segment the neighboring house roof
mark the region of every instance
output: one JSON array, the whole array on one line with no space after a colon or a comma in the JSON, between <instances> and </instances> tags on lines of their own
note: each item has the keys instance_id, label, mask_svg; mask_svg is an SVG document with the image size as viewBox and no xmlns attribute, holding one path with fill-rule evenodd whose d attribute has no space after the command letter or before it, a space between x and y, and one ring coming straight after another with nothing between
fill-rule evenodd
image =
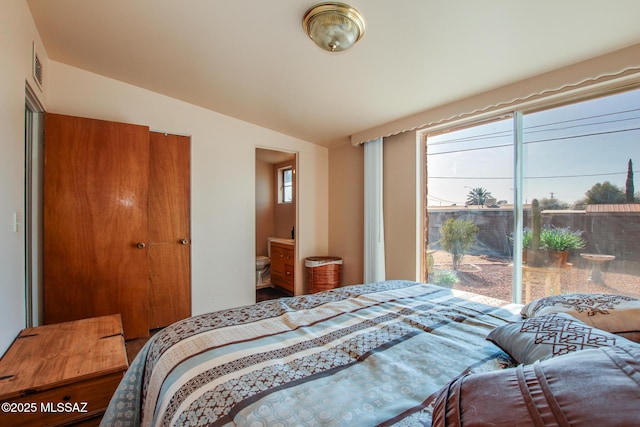
<instances>
[{"instance_id":1,"label":"neighboring house roof","mask_svg":"<svg viewBox=\"0 0 640 427\"><path fill-rule=\"evenodd\" d=\"M640 204L591 204L586 206L586 211L589 215L589 213L640 213Z\"/></svg>"}]
</instances>

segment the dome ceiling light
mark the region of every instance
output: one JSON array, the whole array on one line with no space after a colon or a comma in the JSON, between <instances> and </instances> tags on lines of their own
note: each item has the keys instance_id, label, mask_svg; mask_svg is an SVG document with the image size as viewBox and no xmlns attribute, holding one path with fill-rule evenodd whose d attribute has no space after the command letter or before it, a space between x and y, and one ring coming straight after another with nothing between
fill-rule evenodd
<instances>
[{"instance_id":1,"label":"dome ceiling light","mask_svg":"<svg viewBox=\"0 0 640 427\"><path fill-rule=\"evenodd\" d=\"M365 28L365 23L361 14L354 8L344 3L332 2L321 3L313 7L306 12L303 19L303 27L308 36L320 47L325 50L332 52L336 52L343 51L349 48L364 36Z\"/></svg>"}]
</instances>

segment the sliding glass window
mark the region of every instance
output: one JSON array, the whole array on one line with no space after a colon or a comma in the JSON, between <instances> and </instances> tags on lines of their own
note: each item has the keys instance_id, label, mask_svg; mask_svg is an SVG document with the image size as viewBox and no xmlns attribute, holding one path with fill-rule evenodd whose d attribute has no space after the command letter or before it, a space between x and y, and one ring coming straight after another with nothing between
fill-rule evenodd
<instances>
[{"instance_id":1,"label":"sliding glass window","mask_svg":"<svg viewBox=\"0 0 640 427\"><path fill-rule=\"evenodd\" d=\"M608 293L640 296L640 196L634 185L635 162L640 162L640 89L533 112L517 113L513 116L428 136L426 150L428 235L427 240L428 280L432 283L524 303L543 296L570 293Z\"/></svg>"}]
</instances>

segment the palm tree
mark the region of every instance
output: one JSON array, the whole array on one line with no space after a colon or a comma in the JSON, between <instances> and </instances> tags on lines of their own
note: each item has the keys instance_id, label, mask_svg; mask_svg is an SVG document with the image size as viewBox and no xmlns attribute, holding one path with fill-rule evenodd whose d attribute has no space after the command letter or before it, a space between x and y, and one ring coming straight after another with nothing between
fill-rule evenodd
<instances>
[{"instance_id":1,"label":"palm tree","mask_svg":"<svg viewBox=\"0 0 640 427\"><path fill-rule=\"evenodd\" d=\"M481 206L485 204L486 199L492 197L492 194L488 190L481 187L475 187L477 188L472 188L469 192L467 196L466 205L474 205Z\"/></svg>"}]
</instances>

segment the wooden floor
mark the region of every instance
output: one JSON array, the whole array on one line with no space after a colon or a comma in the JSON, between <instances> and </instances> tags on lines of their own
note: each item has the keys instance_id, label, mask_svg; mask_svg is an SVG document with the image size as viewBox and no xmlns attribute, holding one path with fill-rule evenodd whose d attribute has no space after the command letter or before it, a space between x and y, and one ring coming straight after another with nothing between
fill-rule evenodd
<instances>
[{"instance_id":1,"label":"wooden floor","mask_svg":"<svg viewBox=\"0 0 640 427\"><path fill-rule=\"evenodd\" d=\"M262 301L281 298L290 296L290 295L276 288L272 287L269 287L256 290L256 302L260 302Z\"/></svg>"},{"instance_id":2,"label":"wooden floor","mask_svg":"<svg viewBox=\"0 0 640 427\"><path fill-rule=\"evenodd\" d=\"M158 332L162 330L162 328L150 331L150 336L141 338L131 339L125 341L125 345L129 364L133 361L135 357L146 343L148 342L150 338Z\"/></svg>"}]
</instances>

